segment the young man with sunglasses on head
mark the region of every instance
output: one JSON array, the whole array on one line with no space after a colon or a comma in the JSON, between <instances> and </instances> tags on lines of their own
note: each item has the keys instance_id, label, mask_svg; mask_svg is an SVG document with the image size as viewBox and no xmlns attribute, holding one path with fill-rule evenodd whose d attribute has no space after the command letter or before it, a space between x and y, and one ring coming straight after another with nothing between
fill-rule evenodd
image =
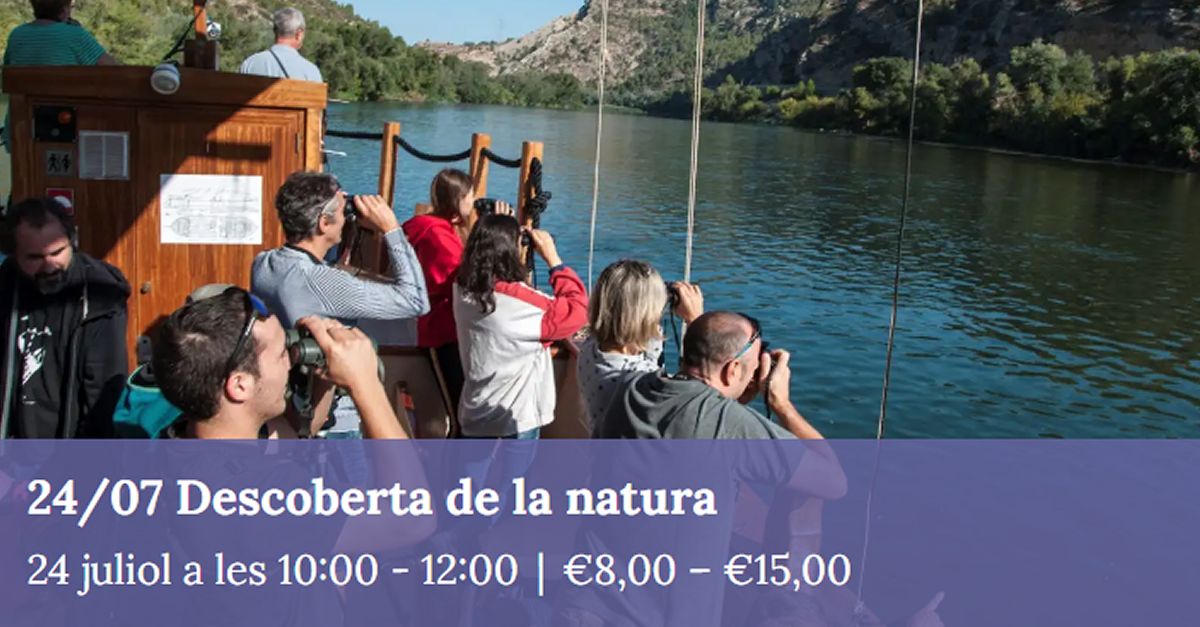
<instances>
[{"instance_id":1,"label":"young man with sunglasses on head","mask_svg":"<svg viewBox=\"0 0 1200 627\"><path fill-rule=\"evenodd\" d=\"M153 370L164 397L183 412L183 419L171 427L171 436L204 439L255 439L270 422L286 413L286 392L291 365L286 345L284 328L260 300L240 288L230 288L220 295L191 303L171 314L160 326L153 344ZM309 331L325 353L328 366L323 378L347 390L360 411L365 437L377 439L403 439L407 437L391 407L382 382L378 379L377 358L372 342L364 333L328 319L312 317L300 320L298 324Z\"/></svg>"},{"instance_id":2,"label":"young man with sunglasses on head","mask_svg":"<svg viewBox=\"0 0 1200 627\"><path fill-rule=\"evenodd\" d=\"M258 299L236 286L214 296L191 302L170 315L159 327L153 346L153 369L164 396L184 414L168 431L171 438L254 440L286 407L285 393L291 366L282 325ZM173 520L169 530L183 559L200 559L217 547L249 562L269 562L285 552L299 547L319 555L378 553L408 547L425 539L437 528L434 514L401 519L391 516L347 516L343 511L290 523L304 526L299 540L277 532L277 521L269 516L243 518L238 527L246 535L229 535L230 527L216 524L211 516L183 516ZM316 448L276 447L274 452L245 453L245 447L173 447L163 450L167 466L173 476L237 486L242 493L266 494L271 490L305 485L310 477L320 477L335 493L348 486L313 460L328 455L333 461L346 455L345 445L311 445ZM391 407L378 373L376 354L370 339L360 331L325 318L309 317L299 321L321 347L328 365L322 376L347 390L359 408L366 437L378 440L401 440L407 437ZM323 581L263 597L261 603L246 604L244 598L199 591L192 624L220 624L235 615L241 624L322 626L344 624L345 603L334 586ZM369 459L372 477L351 484L358 489L403 485L409 491L428 490L419 457L407 446L378 450Z\"/></svg>"}]
</instances>

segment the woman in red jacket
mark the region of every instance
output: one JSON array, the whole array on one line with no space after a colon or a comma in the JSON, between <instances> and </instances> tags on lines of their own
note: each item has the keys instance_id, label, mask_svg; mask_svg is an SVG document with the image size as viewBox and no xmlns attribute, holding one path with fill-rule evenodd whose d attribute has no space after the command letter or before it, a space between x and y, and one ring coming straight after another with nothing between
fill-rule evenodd
<instances>
[{"instance_id":1,"label":"woman in red jacket","mask_svg":"<svg viewBox=\"0 0 1200 627\"><path fill-rule=\"evenodd\" d=\"M464 382L452 304L453 284L461 263L465 243L477 218L474 209L475 198L473 181L467 173L456 169L444 169L436 175L431 185L430 195L433 212L410 219L402 227L422 267L430 301L430 312L418 319L418 346L430 350L431 357L443 376L449 398L451 414L456 413ZM512 209L507 203L497 202L496 212L511 215Z\"/></svg>"}]
</instances>

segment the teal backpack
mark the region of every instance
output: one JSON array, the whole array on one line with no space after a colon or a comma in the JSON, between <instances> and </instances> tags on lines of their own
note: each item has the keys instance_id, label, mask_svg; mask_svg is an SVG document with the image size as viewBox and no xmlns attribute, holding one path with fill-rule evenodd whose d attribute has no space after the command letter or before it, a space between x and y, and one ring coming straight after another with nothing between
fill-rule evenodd
<instances>
[{"instance_id":1,"label":"teal backpack","mask_svg":"<svg viewBox=\"0 0 1200 627\"><path fill-rule=\"evenodd\" d=\"M181 416L182 412L165 399L160 390L156 385L148 364L139 367L129 378L119 400L113 417L115 438L144 438L156 439L164 430Z\"/></svg>"}]
</instances>

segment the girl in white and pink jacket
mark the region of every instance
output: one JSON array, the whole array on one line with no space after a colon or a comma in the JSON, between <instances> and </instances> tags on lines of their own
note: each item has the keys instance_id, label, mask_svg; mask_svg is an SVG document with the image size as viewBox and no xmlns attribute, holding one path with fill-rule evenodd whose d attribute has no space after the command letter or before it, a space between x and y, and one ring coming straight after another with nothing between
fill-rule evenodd
<instances>
[{"instance_id":1,"label":"girl in white and pink jacket","mask_svg":"<svg viewBox=\"0 0 1200 627\"><path fill-rule=\"evenodd\" d=\"M569 338L587 323L588 299L584 284L574 271L562 264L551 236L546 231L527 229L533 247L549 266L553 296L545 294L524 283L529 271L520 256L519 245L523 229L514 217L499 214L482 217L468 240L454 288L453 308L465 380L458 413L462 434L467 437L537 439L541 428L553 421L556 402L556 390L550 350L552 342Z\"/></svg>"}]
</instances>

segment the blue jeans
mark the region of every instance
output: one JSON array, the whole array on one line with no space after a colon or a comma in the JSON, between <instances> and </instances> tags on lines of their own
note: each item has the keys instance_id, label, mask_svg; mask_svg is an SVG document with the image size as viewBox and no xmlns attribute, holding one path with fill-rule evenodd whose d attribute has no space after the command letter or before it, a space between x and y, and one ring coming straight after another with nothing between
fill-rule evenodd
<instances>
[{"instance_id":1,"label":"blue jeans","mask_svg":"<svg viewBox=\"0 0 1200 627\"><path fill-rule=\"evenodd\" d=\"M539 427L522 432L520 432L512 436L507 436L501 439L531 440L536 440L540 439L540 427Z\"/></svg>"},{"instance_id":2,"label":"blue jeans","mask_svg":"<svg viewBox=\"0 0 1200 627\"><path fill-rule=\"evenodd\" d=\"M328 441L338 440L340 442L336 449L336 458L341 462L341 469L344 474L343 479L351 485L360 486L365 486L371 474L367 464L366 452L361 431L353 431L328 432L323 438Z\"/></svg>"}]
</instances>

